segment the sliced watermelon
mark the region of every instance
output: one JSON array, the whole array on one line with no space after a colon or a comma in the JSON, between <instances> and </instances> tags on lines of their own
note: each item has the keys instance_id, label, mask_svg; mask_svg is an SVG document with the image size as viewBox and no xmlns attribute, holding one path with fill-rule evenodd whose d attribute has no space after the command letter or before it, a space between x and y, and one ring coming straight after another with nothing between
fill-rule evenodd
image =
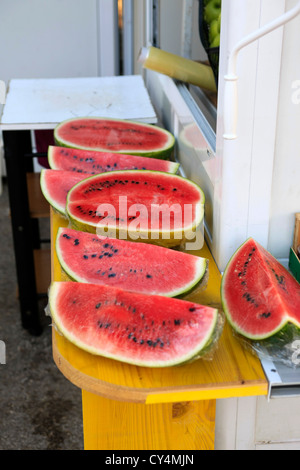
<instances>
[{"instance_id":1,"label":"sliced watermelon","mask_svg":"<svg viewBox=\"0 0 300 470\"><path fill-rule=\"evenodd\" d=\"M68 228L59 228L56 243L56 252L60 263L63 269L71 279L75 281L95 284L108 285L126 290L149 294L161 295L171 297L180 296L196 288L203 281L208 268L208 260L170 249L143 243L137 243L116 239L112 239L78 231Z\"/></svg>"},{"instance_id":2,"label":"sliced watermelon","mask_svg":"<svg viewBox=\"0 0 300 470\"><path fill-rule=\"evenodd\" d=\"M294 278L276 259L254 240L250 238L240 247L229 262L223 275L221 291L224 310L229 322L236 331L246 338L254 340L263 340L274 335L290 323L300 328L300 285Z\"/></svg>"},{"instance_id":3,"label":"sliced watermelon","mask_svg":"<svg viewBox=\"0 0 300 470\"><path fill-rule=\"evenodd\" d=\"M58 146L69 147L88 150L92 150L146 156L158 158L168 158L171 154L175 145L175 139L173 135L164 129L154 125L146 124L127 120L87 117L80 117L64 121L57 126L54 131L54 137L55 141Z\"/></svg>"},{"instance_id":4,"label":"sliced watermelon","mask_svg":"<svg viewBox=\"0 0 300 470\"><path fill-rule=\"evenodd\" d=\"M76 173L68 171L47 169L41 170L40 183L42 192L45 198L53 208L53 209L59 213L66 218L66 213L65 209L67 196L69 190L76 184L87 176L80 173Z\"/></svg>"},{"instance_id":5,"label":"sliced watermelon","mask_svg":"<svg viewBox=\"0 0 300 470\"><path fill-rule=\"evenodd\" d=\"M48 161L51 169L60 170L65 170L90 175L111 171L132 169L133 170L150 170L167 172L176 174L180 165L181 164L170 161L130 155L93 151L55 146L48 146Z\"/></svg>"},{"instance_id":6,"label":"sliced watermelon","mask_svg":"<svg viewBox=\"0 0 300 470\"><path fill-rule=\"evenodd\" d=\"M205 198L202 190L194 183L182 177L162 172L142 171L127 171L110 172L90 177L74 186L67 195L66 211L72 224L72 228L117 238L130 239L168 246L178 246L186 239L191 240L196 237L195 231L203 220Z\"/></svg>"},{"instance_id":7,"label":"sliced watermelon","mask_svg":"<svg viewBox=\"0 0 300 470\"><path fill-rule=\"evenodd\" d=\"M220 333L218 322L218 311L212 308L177 299L129 292L111 287L80 283L68 282L54 282L51 286L49 293L49 308L52 319L59 331L71 342L90 353L135 365L147 367L164 367L177 365L199 357L204 354L212 343L215 335Z\"/></svg>"}]
</instances>

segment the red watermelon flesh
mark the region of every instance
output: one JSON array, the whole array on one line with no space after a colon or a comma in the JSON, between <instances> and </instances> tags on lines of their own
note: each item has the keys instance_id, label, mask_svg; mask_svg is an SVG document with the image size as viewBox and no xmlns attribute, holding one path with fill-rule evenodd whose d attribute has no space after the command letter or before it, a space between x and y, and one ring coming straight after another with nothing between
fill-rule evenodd
<instances>
[{"instance_id":1,"label":"red watermelon flesh","mask_svg":"<svg viewBox=\"0 0 300 470\"><path fill-rule=\"evenodd\" d=\"M64 170L76 172L89 175L97 174L105 172L120 170L150 170L167 172L176 174L179 167L178 163L172 162L165 160L156 159L131 155L92 151L55 146L49 146L48 151L48 161L51 168L57 170Z\"/></svg>"},{"instance_id":2,"label":"red watermelon flesh","mask_svg":"<svg viewBox=\"0 0 300 470\"><path fill-rule=\"evenodd\" d=\"M150 367L164 367L177 365L190 360L203 354L215 335L218 324L218 311L212 308L177 299L129 292L111 287L80 283L68 282L63 283L54 282L51 286L49 294L49 305L50 313L54 323L60 332L71 342L90 353L135 365Z\"/></svg>"},{"instance_id":3,"label":"red watermelon flesh","mask_svg":"<svg viewBox=\"0 0 300 470\"><path fill-rule=\"evenodd\" d=\"M116 119L79 117L64 121L57 126L54 131L54 138L57 145L62 146L89 150L104 151L137 155L141 155L160 158L165 158L171 154L175 144L174 136L166 130L156 126L133 121Z\"/></svg>"},{"instance_id":4,"label":"red watermelon flesh","mask_svg":"<svg viewBox=\"0 0 300 470\"><path fill-rule=\"evenodd\" d=\"M225 313L230 323L237 332L249 339L261 340L271 337L290 323L300 328L300 285L290 273L268 252L251 237L235 253L226 268L222 281L222 300Z\"/></svg>"},{"instance_id":5,"label":"red watermelon flesh","mask_svg":"<svg viewBox=\"0 0 300 470\"><path fill-rule=\"evenodd\" d=\"M80 282L105 285L121 288L125 290L172 297L179 296L190 291L201 283L207 270L208 260L170 249L143 243L138 243L104 237L78 231L68 228L60 228L58 234L56 242L56 252L61 266L71 279Z\"/></svg>"},{"instance_id":6,"label":"red watermelon flesh","mask_svg":"<svg viewBox=\"0 0 300 470\"><path fill-rule=\"evenodd\" d=\"M77 173L61 170L45 169L41 171L40 182L42 192L44 196L51 206L58 212L65 217L66 215L65 209L67 196L69 190L80 181L81 181L88 176Z\"/></svg>"},{"instance_id":7,"label":"red watermelon flesh","mask_svg":"<svg viewBox=\"0 0 300 470\"><path fill-rule=\"evenodd\" d=\"M203 191L194 183L182 177L162 172L132 170L105 173L93 176L77 184L68 194L67 198L66 211L74 228L94 233L102 227L107 231L106 235L111 237L109 230L118 231L123 231L122 235L125 239L129 233L132 239L138 238L153 242L162 240L163 244L179 245L184 237L198 227L203 218L205 197Z\"/></svg>"}]
</instances>

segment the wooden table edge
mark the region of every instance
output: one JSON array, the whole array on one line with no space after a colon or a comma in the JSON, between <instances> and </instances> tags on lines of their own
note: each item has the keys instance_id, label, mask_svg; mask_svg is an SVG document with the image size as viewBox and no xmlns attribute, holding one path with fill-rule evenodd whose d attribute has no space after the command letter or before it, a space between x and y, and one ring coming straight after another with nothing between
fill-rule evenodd
<instances>
[{"instance_id":1,"label":"wooden table edge","mask_svg":"<svg viewBox=\"0 0 300 470\"><path fill-rule=\"evenodd\" d=\"M53 359L58 368L65 377L74 385L81 389L99 396L116 401L145 404L153 404L188 401L213 400L237 397L256 396L266 396L268 393L268 384L266 380L262 379L255 380L244 383L228 383L208 384L184 386L144 388L132 387L110 383L86 374L75 368L60 352L56 340L55 333L53 330L52 337Z\"/></svg>"}]
</instances>

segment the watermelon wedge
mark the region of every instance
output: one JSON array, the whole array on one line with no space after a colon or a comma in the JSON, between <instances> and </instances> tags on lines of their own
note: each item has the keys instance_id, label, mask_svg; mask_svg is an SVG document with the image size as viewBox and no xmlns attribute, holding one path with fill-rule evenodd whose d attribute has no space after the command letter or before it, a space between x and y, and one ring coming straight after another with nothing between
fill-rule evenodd
<instances>
[{"instance_id":1,"label":"watermelon wedge","mask_svg":"<svg viewBox=\"0 0 300 470\"><path fill-rule=\"evenodd\" d=\"M251 237L240 247L229 262L223 275L221 292L224 311L229 322L236 331L246 338L253 340L263 340L273 336L290 324L300 328L300 285L288 271L268 252Z\"/></svg>"},{"instance_id":2,"label":"watermelon wedge","mask_svg":"<svg viewBox=\"0 0 300 470\"><path fill-rule=\"evenodd\" d=\"M186 240L192 240L196 237L195 232L203 220L205 197L203 191L194 183L177 175L172 175L168 173L143 170L109 172L90 177L75 185L68 193L66 207L66 212L72 224L72 228L115 238L143 241L166 246L177 246Z\"/></svg>"},{"instance_id":3,"label":"watermelon wedge","mask_svg":"<svg viewBox=\"0 0 300 470\"><path fill-rule=\"evenodd\" d=\"M179 163L163 160L137 156L104 152L91 151L85 150L54 146L48 146L48 160L50 168L57 170L65 170L79 173L89 175L97 174L110 171L123 170L150 170L167 172L176 174L180 165Z\"/></svg>"},{"instance_id":4,"label":"watermelon wedge","mask_svg":"<svg viewBox=\"0 0 300 470\"><path fill-rule=\"evenodd\" d=\"M65 209L68 191L76 184L87 176L80 173L76 173L68 171L60 170L42 169L40 177L40 183L42 192L45 198L49 203L53 209L66 218L66 213Z\"/></svg>"},{"instance_id":5,"label":"watermelon wedge","mask_svg":"<svg viewBox=\"0 0 300 470\"><path fill-rule=\"evenodd\" d=\"M78 347L92 354L102 356L130 364L147 367L162 367L173 366L186 362L204 355L220 333L220 328L218 322L218 311L212 308L177 299L129 292L111 287L80 283L68 282L55 282L50 286L49 297L49 311L55 325L64 336Z\"/></svg>"},{"instance_id":6,"label":"watermelon wedge","mask_svg":"<svg viewBox=\"0 0 300 470\"><path fill-rule=\"evenodd\" d=\"M58 146L89 150L92 150L146 156L163 159L170 157L175 145L175 139L173 135L164 129L154 125L127 120L87 117L79 117L66 120L56 126L54 133L54 137L55 141Z\"/></svg>"},{"instance_id":7,"label":"watermelon wedge","mask_svg":"<svg viewBox=\"0 0 300 470\"><path fill-rule=\"evenodd\" d=\"M78 231L68 228L60 228L56 240L56 252L61 266L71 279L78 282L107 285L141 293L173 297L183 295L198 287L205 280L208 267L208 260L181 252L153 245L108 238Z\"/></svg>"}]
</instances>

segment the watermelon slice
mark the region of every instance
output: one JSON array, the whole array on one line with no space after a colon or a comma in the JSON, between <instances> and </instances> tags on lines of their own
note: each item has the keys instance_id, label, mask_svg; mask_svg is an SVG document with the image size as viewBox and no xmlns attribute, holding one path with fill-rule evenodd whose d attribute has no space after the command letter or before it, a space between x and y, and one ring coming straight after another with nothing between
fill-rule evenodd
<instances>
[{"instance_id":1,"label":"watermelon slice","mask_svg":"<svg viewBox=\"0 0 300 470\"><path fill-rule=\"evenodd\" d=\"M69 190L76 184L81 181L88 176L80 173L76 173L69 171L60 170L42 169L40 177L40 183L42 192L45 198L53 208L56 211L63 216L66 217L66 213L65 209L67 196Z\"/></svg>"},{"instance_id":2,"label":"watermelon slice","mask_svg":"<svg viewBox=\"0 0 300 470\"><path fill-rule=\"evenodd\" d=\"M218 310L178 299L134 293L107 286L69 282L55 282L50 286L49 297L49 311L55 325L66 338L80 348L94 354L135 365L147 367L164 367L177 365L205 355L220 333L218 318Z\"/></svg>"},{"instance_id":3,"label":"watermelon slice","mask_svg":"<svg viewBox=\"0 0 300 470\"><path fill-rule=\"evenodd\" d=\"M223 275L221 291L224 310L229 322L236 331L246 338L253 340L263 340L271 337L283 329L288 323L300 328L300 285L294 278L276 259L254 240L250 238L240 247L229 262Z\"/></svg>"},{"instance_id":4,"label":"watermelon slice","mask_svg":"<svg viewBox=\"0 0 300 470\"><path fill-rule=\"evenodd\" d=\"M129 239L148 242L165 246L177 246L186 240L192 240L196 237L195 232L203 220L205 198L202 190L194 183L182 177L162 172L142 171L138 170L134 171L125 171L109 172L90 177L80 182L71 189L67 196L66 211L74 229L96 233L114 238Z\"/></svg>"},{"instance_id":5,"label":"watermelon slice","mask_svg":"<svg viewBox=\"0 0 300 470\"><path fill-rule=\"evenodd\" d=\"M168 158L171 154L175 145L175 139L173 135L164 129L157 126L127 120L87 117L79 117L64 121L57 126L54 131L54 137L55 141L58 146L69 147L88 150L92 150L146 156L158 158Z\"/></svg>"},{"instance_id":6,"label":"watermelon slice","mask_svg":"<svg viewBox=\"0 0 300 470\"><path fill-rule=\"evenodd\" d=\"M176 174L180 165L179 163L163 160L137 156L104 152L100 152L54 146L48 146L48 161L51 169L60 170L65 170L90 175L111 171L132 169L135 170L150 170L167 172Z\"/></svg>"},{"instance_id":7,"label":"watermelon slice","mask_svg":"<svg viewBox=\"0 0 300 470\"><path fill-rule=\"evenodd\" d=\"M191 291L203 283L208 267L208 260L188 254L149 244L131 242L122 240L112 239L78 231L68 228L60 228L56 240L56 252L60 263L63 269L71 279L75 281L95 284L108 285L126 290L149 294L161 295L171 297L179 296Z\"/></svg>"}]
</instances>

